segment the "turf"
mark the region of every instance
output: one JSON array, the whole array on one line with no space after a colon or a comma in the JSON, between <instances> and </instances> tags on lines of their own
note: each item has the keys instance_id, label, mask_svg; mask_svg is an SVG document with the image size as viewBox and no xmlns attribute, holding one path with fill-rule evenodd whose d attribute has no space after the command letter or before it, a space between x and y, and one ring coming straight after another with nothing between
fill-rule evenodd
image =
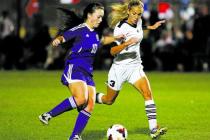
<instances>
[{"instance_id":1,"label":"turf","mask_svg":"<svg viewBox=\"0 0 210 140\"><path fill-rule=\"evenodd\" d=\"M64 99L70 95L69 90L60 83L60 79L61 71L25 71L21 72L15 71L0 71L0 140L65 140L68 138L72 131L77 114L76 110L65 113L51 121L49 126L43 126L38 119L38 115L50 109L59 103ZM147 74L149 78L157 108L158 116L158 121L160 125L169 127L168 133L164 136L160 138L163 140L210 140L210 108L210 73L165 73L151 72ZM110 125L118 123L124 125L128 130L128 140L149 140L147 119L144 110L144 103L141 96L133 87L128 84L125 84L116 101L112 106L100 105L96 105L91 118L83 134L83 140L106 140L106 131ZM105 92L106 88L104 83L107 78L107 72L101 71L97 71L94 73L97 90Z\"/></svg>"}]
</instances>

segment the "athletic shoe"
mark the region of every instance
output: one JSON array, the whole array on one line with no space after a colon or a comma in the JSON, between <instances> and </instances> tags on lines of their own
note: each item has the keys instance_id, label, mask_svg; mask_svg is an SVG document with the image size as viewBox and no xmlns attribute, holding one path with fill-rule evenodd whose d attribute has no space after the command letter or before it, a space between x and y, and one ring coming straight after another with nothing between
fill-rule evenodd
<instances>
[{"instance_id":1,"label":"athletic shoe","mask_svg":"<svg viewBox=\"0 0 210 140\"><path fill-rule=\"evenodd\" d=\"M45 113L41 115L40 114L39 119L43 124L48 125L49 124L49 120L53 117L48 113Z\"/></svg>"},{"instance_id":2,"label":"athletic shoe","mask_svg":"<svg viewBox=\"0 0 210 140\"><path fill-rule=\"evenodd\" d=\"M163 128L155 128L151 130L150 135L152 139L156 139L160 137L160 136L165 134L167 132L167 128L165 127L161 127Z\"/></svg>"},{"instance_id":3,"label":"athletic shoe","mask_svg":"<svg viewBox=\"0 0 210 140\"><path fill-rule=\"evenodd\" d=\"M82 140L81 136L77 135L76 135L72 138L68 140Z\"/></svg>"}]
</instances>

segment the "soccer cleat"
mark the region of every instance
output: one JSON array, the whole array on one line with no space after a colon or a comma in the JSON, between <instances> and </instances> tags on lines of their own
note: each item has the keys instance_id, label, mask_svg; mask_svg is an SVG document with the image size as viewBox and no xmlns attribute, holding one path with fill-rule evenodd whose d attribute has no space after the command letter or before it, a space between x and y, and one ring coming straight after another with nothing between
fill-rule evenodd
<instances>
[{"instance_id":1,"label":"soccer cleat","mask_svg":"<svg viewBox=\"0 0 210 140\"><path fill-rule=\"evenodd\" d=\"M163 128L155 128L151 130L150 135L152 139L156 139L160 137L160 136L165 134L167 132L167 128L165 127L161 127Z\"/></svg>"},{"instance_id":2,"label":"soccer cleat","mask_svg":"<svg viewBox=\"0 0 210 140\"><path fill-rule=\"evenodd\" d=\"M162 135L166 134L167 130L167 127L161 127L163 128L159 128L160 132L160 135Z\"/></svg>"},{"instance_id":3,"label":"soccer cleat","mask_svg":"<svg viewBox=\"0 0 210 140\"><path fill-rule=\"evenodd\" d=\"M77 135L76 135L72 138L68 140L82 140L81 136Z\"/></svg>"},{"instance_id":4,"label":"soccer cleat","mask_svg":"<svg viewBox=\"0 0 210 140\"><path fill-rule=\"evenodd\" d=\"M43 124L48 125L49 124L49 120L53 117L48 113L45 113L41 115L40 114L39 119Z\"/></svg>"}]
</instances>

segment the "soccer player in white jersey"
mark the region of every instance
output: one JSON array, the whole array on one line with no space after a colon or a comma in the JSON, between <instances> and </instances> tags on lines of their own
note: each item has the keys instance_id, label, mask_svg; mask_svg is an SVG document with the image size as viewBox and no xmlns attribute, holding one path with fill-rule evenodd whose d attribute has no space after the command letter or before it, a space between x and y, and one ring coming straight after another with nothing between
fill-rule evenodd
<instances>
[{"instance_id":1,"label":"soccer player in white jersey","mask_svg":"<svg viewBox=\"0 0 210 140\"><path fill-rule=\"evenodd\" d=\"M141 16L143 12L143 3L138 0L131 0L124 4L116 4L112 5L113 11L110 16L111 20L111 27L114 27L114 36L118 35L123 34L125 38L120 41L116 41L116 46L112 47L110 52L115 57L112 65L109 71L108 77L107 90L107 94L97 93L96 102L110 105L113 104L120 91L122 86L124 82L128 82L131 84L142 94L145 101L145 109L149 124L150 134L151 138L156 138L163 134L167 131L167 127L159 127L157 123L156 116L156 107L153 99L149 81L143 70L142 61L140 55L140 43L143 37L143 28L153 30L159 27L163 23L166 21L157 21L154 25L150 26L146 26L142 27L142 23Z\"/></svg>"}]
</instances>

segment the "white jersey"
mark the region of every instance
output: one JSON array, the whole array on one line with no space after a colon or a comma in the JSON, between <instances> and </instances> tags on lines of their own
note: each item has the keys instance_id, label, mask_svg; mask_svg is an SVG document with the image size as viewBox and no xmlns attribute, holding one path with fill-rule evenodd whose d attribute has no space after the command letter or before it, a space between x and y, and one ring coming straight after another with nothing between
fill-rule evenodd
<instances>
[{"instance_id":1,"label":"white jersey","mask_svg":"<svg viewBox=\"0 0 210 140\"><path fill-rule=\"evenodd\" d=\"M116 26L114 30L114 36L122 35L122 33L125 37L124 42L127 41L132 37L139 38L139 42L137 44L131 45L127 47L117 54L114 59L113 64L125 64L123 65L131 64L135 64L140 63L141 65L142 61L140 55L140 43L143 37L142 22L142 21L140 18L139 20L135 26L131 25L124 20L124 21L119 22ZM116 42L118 45L122 43L124 43L123 42L117 41Z\"/></svg>"}]
</instances>

